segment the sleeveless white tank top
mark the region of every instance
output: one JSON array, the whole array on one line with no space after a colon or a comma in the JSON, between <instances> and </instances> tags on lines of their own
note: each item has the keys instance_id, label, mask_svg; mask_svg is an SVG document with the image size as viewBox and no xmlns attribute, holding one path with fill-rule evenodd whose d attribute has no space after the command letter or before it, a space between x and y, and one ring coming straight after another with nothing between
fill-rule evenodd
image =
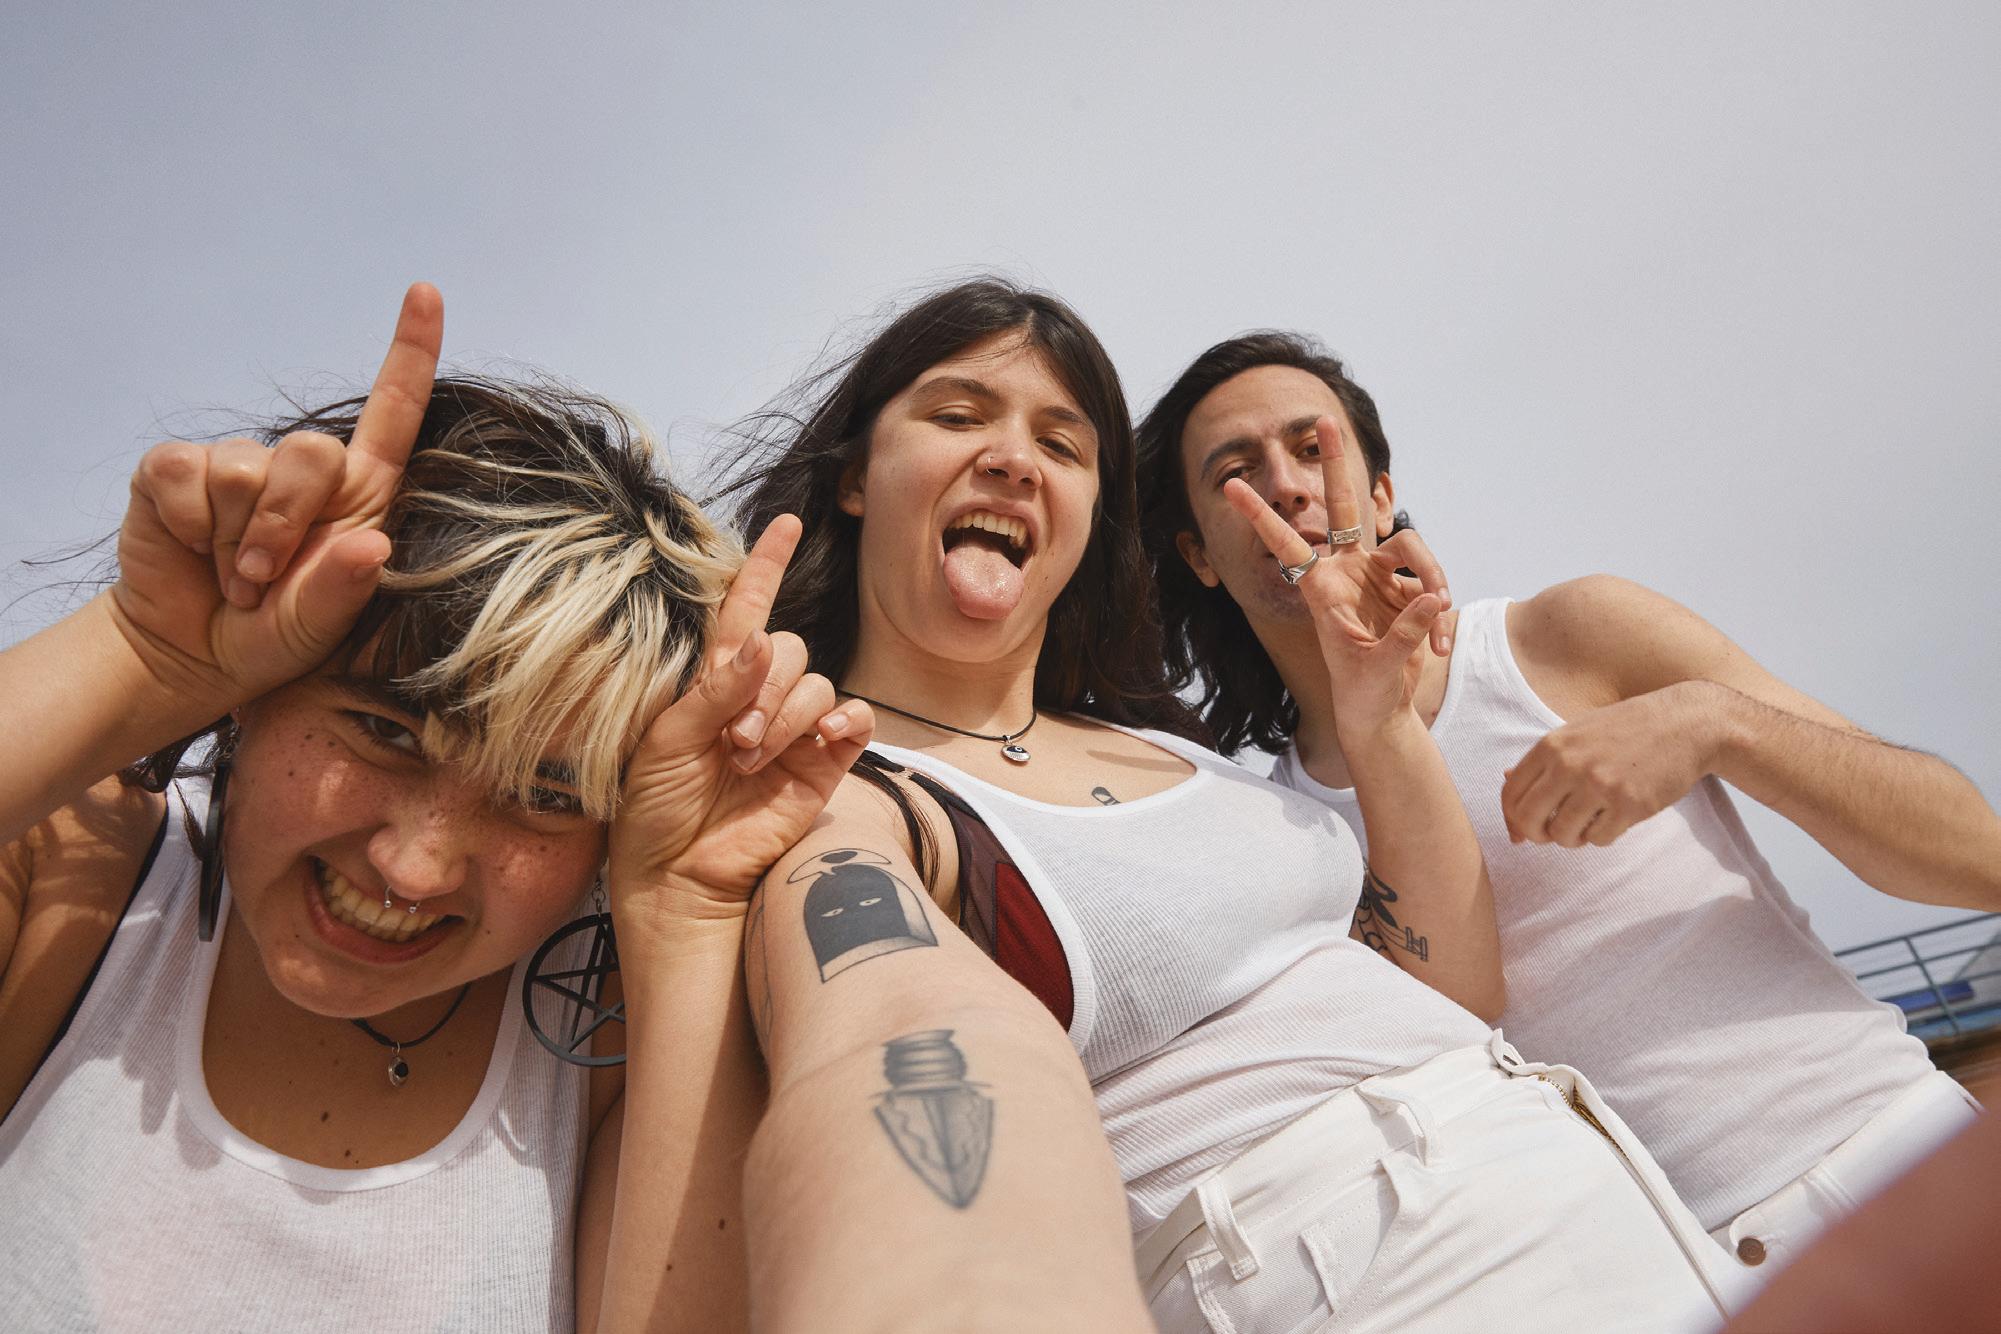
<instances>
[{"instance_id":1,"label":"sleeveless white tank top","mask_svg":"<svg viewBox=\"0 0 2001 1334\"><path fill-rule=\"evenodd\" d=\"M0 1130L0 1328L43 1331L360 1329L379 1330L568 1330L574 1319L572 1238L584 1143L585 1073L545 1053L520 1018L518 966L485 1081L462 1122L433 1149L411 1160L362 1170L330 1169L290 1159L251 1141L218 1114L204 1082L200 1046L219 943L195 939L197 860L185 828L206 809L206 786L185 793L170 792L165 838L72 1024Z\"/></svg>"},{"instance_id":2,"label":"sleeveless white tank top","mask_svg":"<svg viewBox=\"0 0 2001 1334\"><path fill-rule=\"evenodd\" d=\"M1704 1226L1712 1230L1805 1172L1903 1090L1933 1070L1924 1044L1905 1033L1901 1012L1869 998L1815 935L1751 841L1722 783L1707 777L1673 806L1630 829L1610 847L1573 849L1510 842L1499 807L1504 773L1561 720L1529 687L1508 645L1504 599L1475 602L1461 610L1444 699L1431 729L1477 833L1493 883L1508 993L1501 1027L1529 1058L1571 1064L1583 1071L1646 1144ZM1294 749L1279 757L1272 777L1331 805L1364 837L1354 790L1325 788L1303 772Z\"/></svg>"},{"instance_id":3,"label":"sleeveless white tank top","mask_svg":"<svg viewBox=\"0 0 2001 1334\"><path fill-rule=\"evenodd\" d=\"M1148 1233L1203 1175L1339 1091L1379 1072L1418 1065L1440 1052L1486 1040L1489 1030L1477 1018L1347 936L1364 873L1355 838L1324 807L1249 773L1223 757L1163 733L1133 733L1193 764L1195 774L1168 790L1117 805L1078 807L1050 804L1011 794L920 752L877 744L883 756L939 779L974 807L1013 858L1061 941L1075 996L1070 1035L1083 1061L1127 1195L1134 1233Z\"/></svg>"}]
</instances>

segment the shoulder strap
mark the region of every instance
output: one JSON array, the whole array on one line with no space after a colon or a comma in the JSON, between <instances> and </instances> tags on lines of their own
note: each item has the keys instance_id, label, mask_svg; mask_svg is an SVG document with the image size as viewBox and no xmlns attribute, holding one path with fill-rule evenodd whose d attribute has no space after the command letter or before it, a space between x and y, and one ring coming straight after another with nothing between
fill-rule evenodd
<instances>
[{"instance_id":1,"label":"shoulder strap","mask_svg":"<svg viewBox=\"0 0 2001 1334\"><path fill-rule=\"evenodd\" d=\"M1074 999L1070 975L1061 943L1029 884L986 822L955 792L921 772L908 770L908 777L940 806L952 827L958 854L959 927L998 965L1040 1000L1067 1030L1072 1020Z\"/></svg>"}]
</instances>

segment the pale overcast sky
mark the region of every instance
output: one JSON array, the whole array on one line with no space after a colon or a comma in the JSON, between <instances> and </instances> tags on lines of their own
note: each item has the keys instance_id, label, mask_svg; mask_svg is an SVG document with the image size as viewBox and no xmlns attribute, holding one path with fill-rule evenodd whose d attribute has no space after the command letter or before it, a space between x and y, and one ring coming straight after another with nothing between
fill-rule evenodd
<instances>
[{"instance_id":1,"label":"pale overcast sky","mask_svg":"<svg viewBox=\"0 0 2001 1334\"><path fill-rule=\"evenodd\" d=\"M707 426L751 409L809 362L833 333L914 286L987 266L1054 288L1099 329L1142 408L1195 351L1243 327L1284 324L1321 333L1380 400L1400 493L1449 569L1457 598L1528 593L1588 570L1625 574L1690 603L1782 676L1892 739L1945 754L1991 794L2001 791L1992 681L2001 646L1995 506L2001 387L2001 8L1985 3L1310 4L1268 5L190 4L11 4L0 15L0 421L0 554L9 593L47 582L19 560L114 528L129 467L143 447L205 407L267 408L274 390L365 377L410 279L444 288L449 356L478 366L506 357L554 369L635 406L698 463ZM1958 916L1874 895L1783 820L1749 811L1767 855L1836 947ZM0 614L0 643L26 635L51 612L34 600Z\"/></svg>"}]
</instances>

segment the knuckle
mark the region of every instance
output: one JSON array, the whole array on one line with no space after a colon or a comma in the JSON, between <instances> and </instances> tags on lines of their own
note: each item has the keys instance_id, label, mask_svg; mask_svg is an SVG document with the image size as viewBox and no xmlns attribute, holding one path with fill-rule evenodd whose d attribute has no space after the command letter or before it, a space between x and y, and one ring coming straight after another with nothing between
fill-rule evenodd
<instances>
[{"instance_id":1,"label":"knuckle","mask_svg":"<svg viewBox=\"0 0 2001 1334\"><path fill-rule=\"evenodd\" d=\"M213 456L208 467L208 481L211 491L229 494L240 494L260 489L266 469L263 456L251 457L235 452Z\"/></svg>"},{"instance_id":2,"label":"knuckle","mask_svg":"<svg viewBox=\"0 0 2001 1334\"><path fill-rule=\"evenodd\" d=\"M140 461L138 472L147 482L171 485L185 484L199 478L202 468L204 451L201 447L187 442L171 441L156 445L147 451Z\"/></svg>"},{"instance_id":3,"label":"knuckle","mask_svg":"<svg viewBox=\"0 0 2001 1334\"><path fill-rule=\"evenodd\" d=\"M281 439L271 454L290 472L300 479L311 479L311 483L329 483L340 475L345 468L346 456L345 446L336 438L322 433L296 432Z\"/></svg>"}]
</instances>

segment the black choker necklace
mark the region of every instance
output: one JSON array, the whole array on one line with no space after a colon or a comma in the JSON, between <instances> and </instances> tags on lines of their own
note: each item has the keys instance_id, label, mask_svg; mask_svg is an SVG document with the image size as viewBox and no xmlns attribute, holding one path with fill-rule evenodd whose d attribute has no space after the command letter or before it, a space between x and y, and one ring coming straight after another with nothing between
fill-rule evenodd
<instances>
[{"instance_id":1,"label":"black choker necklace","mask_svg":"<svg viewBox=\"0 0 2001 1334\"><path fill-rule=\"evenodd\" d=\"M388 1081L392 1087L401 1087L409 1076L411 1070L401 1054L405 1048L419 1045L434 1036L448 1023L462 1003L470 989L471 982L462 987L443 1017L421 1036L407 1041L399 1042L379 1032L364 1019L352 1019L352 1023L377 1043L392 1050L392 1059L387 1068Z\"/></svg>"},{"instance_id":2,"label":"black choker necklace","mask_svg":"<svg viewBox=\"0 0 2001 1334\"><path fill-rule=\"evenodd\" d=\"M1015 764L1026 764L1031 758L1030 752L1017 742L1033 728L1038 715L1032 710L1030 721L1020 729L1011 733L998 735L981 733L964 729L913 713L851 691L842 691L843 694L894 714L935 728L966 737L999 743L1002 755Z\"/></svg>"}]
</instances>

